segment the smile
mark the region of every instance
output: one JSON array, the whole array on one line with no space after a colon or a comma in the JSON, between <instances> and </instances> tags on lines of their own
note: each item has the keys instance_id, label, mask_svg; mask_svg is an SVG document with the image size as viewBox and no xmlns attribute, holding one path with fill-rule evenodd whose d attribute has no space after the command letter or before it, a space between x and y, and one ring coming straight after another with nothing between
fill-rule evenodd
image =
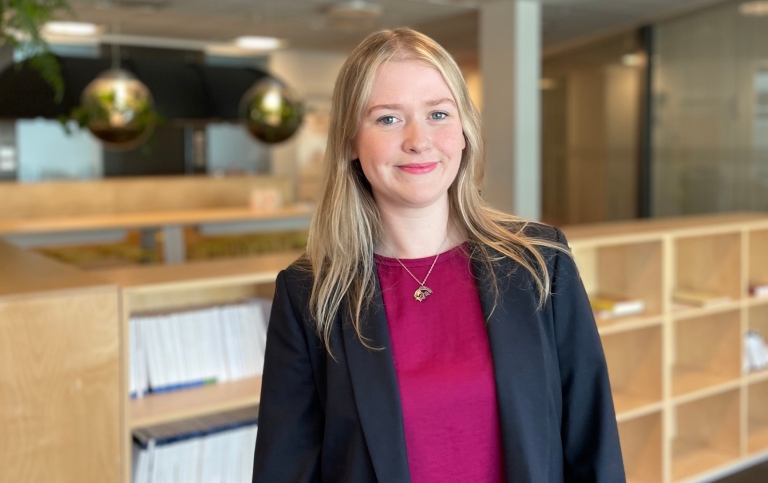
<instances>
[{"instance_id":1,"label":"smile","mask_svg":"<svg viewBox=\"0 0 768 483\"><path fill-rule=\"evenodd\" d=\"M414 163L405 165L397 166L400 169L408 173L413 174L424 174L428 173L432 171L437 167L438 163L436 162L432 162L430 163Z\"/></svg>"}]
</instances>

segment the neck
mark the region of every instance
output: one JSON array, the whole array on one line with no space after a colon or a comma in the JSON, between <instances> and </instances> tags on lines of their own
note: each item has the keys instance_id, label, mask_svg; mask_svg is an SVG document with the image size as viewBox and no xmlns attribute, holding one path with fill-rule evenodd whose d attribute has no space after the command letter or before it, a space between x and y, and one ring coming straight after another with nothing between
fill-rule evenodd
<instances>
[{"instance_id":1,"label":"neck","mask_svg":"<svg viewBox=\"0 0 768 483\"><path fill-rule=\"evenodd\" d=\"M447 203L445 207L431 207L427 210L393 212L382 209L380 212L382 224L382 236L374 248L375 252L383 256L409 259L429 257L448 250L462 243L464 239L460 231L450 219Z\"/></svg>"}]
</instances>

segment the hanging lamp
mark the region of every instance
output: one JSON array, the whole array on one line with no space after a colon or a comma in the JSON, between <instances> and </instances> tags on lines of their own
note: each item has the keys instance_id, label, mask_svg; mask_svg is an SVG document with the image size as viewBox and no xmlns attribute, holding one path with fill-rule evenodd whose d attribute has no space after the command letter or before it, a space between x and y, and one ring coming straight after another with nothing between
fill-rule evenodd
<instances>
[{"instance_id":1,"label":"hanging lamp","mask_svg":"<svg viewBox=\"0 0 768 483\"><path fill-rule=\"evenodd\" d=\"M86 126L93 135L103 142L106 148L115 151L124 151L137 148L149 139L155 127L157 117L154 106L154 100L148 88L130 72L120 68L119 44L112 43L112 68L103 72L87 85L81 96L81 107L85 114Z\"/></svg>"},{"instance_id":2,"label":"hanging lamp","mask_svg":"<svg viewBox=\"0 0 768 483\"><path fill-rule=\"evenodd\" d=\"M247 129L253 137L267 144L274 144L283 142L293 136L302 123L304 111L303 104L298 98L285 84L270 76L266 76L254 84L243 96L240 103L240 116L245 122Z\"/></svg>"}]
</instances>

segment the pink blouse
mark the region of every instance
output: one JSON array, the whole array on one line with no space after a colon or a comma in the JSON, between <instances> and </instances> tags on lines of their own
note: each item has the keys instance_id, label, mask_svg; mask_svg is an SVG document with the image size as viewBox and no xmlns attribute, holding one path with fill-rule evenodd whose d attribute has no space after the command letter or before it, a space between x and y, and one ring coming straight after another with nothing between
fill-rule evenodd
<instances>
[{"instance_id":1,"label":"pink blouse","mask_svg":"<svg viewBox=\"0 0 768 483\"><path fill-rule=\"evenodd\" d=\"M375 256L388 323L394 362L400 393L409 470L412 483L452 482L500 483L503 479L503 461L493 365L482 309L466 246L462 245L441 254L425 285L433 291L423 302L416 301L414 294L419 285L394 258ZM421 281L426 275L435 257L400 260Z\"/></svg>"}]
</instances>

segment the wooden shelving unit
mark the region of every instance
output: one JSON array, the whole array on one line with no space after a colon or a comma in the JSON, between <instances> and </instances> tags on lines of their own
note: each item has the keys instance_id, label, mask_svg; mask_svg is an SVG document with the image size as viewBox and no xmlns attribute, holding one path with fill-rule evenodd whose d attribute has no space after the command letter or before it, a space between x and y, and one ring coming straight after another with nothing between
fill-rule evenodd
<instances>
[{"instance_id":1,"label":"wooden shelving unit","mask_svg":"<svg viewBox=\"0 0 768 483\"><path fill-rule=\"evenodd\" d=\"M750 384L747 389L748 395L748 430L747 450L749 454L763 453L768 451L768 402L768 380Z\"/></svg>"},{"instance_id":2,"label":"wooden shelving unit","mask_svg":"<svg viewBox=\"0 0 768 483\"><path fill-rule=\"evenodd\" d=\"M662 458L659 449L662 445L662 413L658 411L629 421L619 423L619 433L624 459L627 483L649 483L661 481L662 477Z\"/></svg>"},{"instance_id":3,"label":"wooden shelving unit","mask_svg":"<svg viewBox=\"0 0 768 483\"><path fill-rule=\"evenodd\" d=\"M675 358L672 380L672 396L679 396L733 382L740 382L742 362L740 344L742 340L739 309L702 317L674 320Z\"/></svg>"},{"instance_id":4,"label":"wooden shelving unit","mask_svg":"<svg viewBox=\"0 0 768 483\"><path fill-rule=\"evenodd\" d=\"M216 304L232 303L258 295L271 297L274 291L274 282L278 272L292 263L301 253L286 253L245 258L207 261L179 265L126 268L98 271L99 276L121 287L123 310L121 321L123 364L122 398L125 402L123 414L123 458L125 462L122 483L131 483L131 449L132 431L137 428L153 426L258 405L261 389L261 378L257 377L132 399L128 397L127 373L129 365L128 342L130 317L137 314L177 311Z\"/></svg>"},{"instance_id":5,"label":"wooden shelving unit","mask_svg":"<svg viewBox=\"0 0 768 483\"><path fill-rule=\"evenodd\" d=\"M673 481L678 481L737 462L740 458L740 396L738 389L679 405L674 408L675 429L672 453L672 471Z\"/></svg>"},{"instance_id":6,"label":"wooden shelving unit","mask_svg":"<svg viewBox=\"0 0 768 483\"><path fill-rule=\"evenodd\" d=\"M743 338L749 328L768 334L768 298L750 297L749 285L768 281L768 214L745 214L676 218L576 226L564 228L589 296L608 294L645 301L645 314L596 320L608 363L628 481L634 483L669 483L706 481L732 467L768 457L768 371L743 375ZM720 296L720 302L703 306L685 305L675 301L675 292L683 290Z\"/></svg>"},{"instance_id":7,"label":"wooden shelving unit","mask_svg":"<svg viewBox=\"0 0 768 483\"><path fill-rule=\"evenodd\" d=\"M662 400L662 336L661 325L632 331L627 331L605 336L602 340L605 353L610 369L610 377L614 403L618 418L622 419L626 414L653 405L660 404Z\"/></svg>"}]
</instances>

